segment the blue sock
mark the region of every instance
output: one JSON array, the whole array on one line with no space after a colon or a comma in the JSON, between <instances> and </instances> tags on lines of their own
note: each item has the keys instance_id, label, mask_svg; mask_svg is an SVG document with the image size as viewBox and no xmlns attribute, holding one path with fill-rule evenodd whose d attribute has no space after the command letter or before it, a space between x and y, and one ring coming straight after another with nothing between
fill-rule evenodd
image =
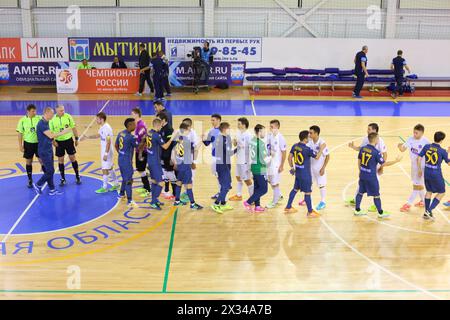
<instances>
[{"instance_id":1,"label":"blue sock","mask_svg":"<svg viewBox=\"0 0 450 320\"><path fill-rule=\"evenodd\" d=\"M425 207L426 211L429 211L431 202L431 199L429 199L425 198Z\"/></svg>"},{"instance_id":2,"label":"blue sock","mask_svg":"<svg viewBox=\"0 0 450 320\"><path fill-rule=\"evenodd\" d=\"M293 189L292 189L289 195L289 199L288 202L286 206L287 209L288 207L288 209L292 207L292 204L297 193L297 190Z\"/></svg>"},{"instance_id":3,"label":"blue sock","mask_svg":"<svg viewBox=\"0 0 450 320\"><path fill-rule=\"evenodd\" d=\"M360 206L363 198L363 194L357 193L356 197L355 198L355 208L358 212L359 211L361 210Z\"/></svg>"},{"instance_id":4,"label":"blue sock","mask_svg":"<svg viewBox=\"0 0 450 320\"><path fill-rule=\"evenodd\" d=\"M379 214L383 213L382 207L381 204L381 199L378 197L374 197L374 200L373 200L376 207L378 211L378 213L381 213Z\"/></svg>"},{"instance_id":5,"label":"blue sock","mask_svg":"<svg viewBox=\"0 0 450 320\"><path fill-rule=\"evenodd\" d=\"M125 192L126 187L126 183L123 181L121 184L120 194L124 194Z\"/></svg>"},{"instance_id":6,"label":"blue sock","mask_svg":"<svg viewBox=\"0 0 450 320\"><path fill-rule=\"evenodd\" d=\"M180 201L181 186L176 185L175 192L175 201Z\"/></svg>"},{"instance_id":7,"label":"blue sock","mask_svg":"<svg viewBox=\"0 0 450 320\"><path fill-rule=\"evenodd\" d=\"M431 213L433 209L434 210L437 207L440 202L441 201L436 198L434 198L430 206L429 205L429 210Z\"/></svg>"},{"instance_id":8,"label":"blue sock","mask_svg":"<svg viewBox=\"0 0 450 320\"><path fill-rule=\"evenodd\" d=\"M308 213L311 213L313 211L312 204L311 195L307 195L305 194L304 200L305 200L308 211Z\"/></svg>"},{"instance_id":9,"label":"blue sock","mask_svg":"<svg viewBox=\"0 0 450 320\"><path fill-rule=\"evenodd\" d=\"M159 200L158 199L161 193L162 189L162 187L158 184L152 183L151 194L152 195L152 199L151 204L155 204L158 203Z\"/></svg>"},{"instance_id":10,"label":"blue sock","mask_svg":"<svg viewBox=\"0 0 450 320\"><path fill-rule=\"evenodd\" d=\"M188 196L191 203L191 204L195 203L194 197L192 189L187 189L186 192Z\"/></svg>"},{"instance_id":11,"label":"blue sock","mask_svg":"<svg viewBox=\"0 0 450 320\"><path fill-rule=\"evenodd\" d=\"M132 185L129 183L127 183L125 187L125 189L128 201L131 201L132 199Z\"/></svg>"}]
</instances>

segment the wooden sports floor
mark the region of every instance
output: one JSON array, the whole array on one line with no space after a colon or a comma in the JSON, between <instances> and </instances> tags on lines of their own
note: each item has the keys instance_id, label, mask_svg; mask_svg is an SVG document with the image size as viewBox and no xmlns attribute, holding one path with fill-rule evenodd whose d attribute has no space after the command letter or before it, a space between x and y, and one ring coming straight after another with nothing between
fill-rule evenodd
<instances>
[{"instance_id":1,"label":"wooden sports floor","mask_svg":"<svg viewBox=\"0 0 450 320\"><path fill-rule=\"evenodd\" d=\"M407 97L394 101L385 96L374 96L356 102L344 97L273 96L254 95L246 89L235 89L225 92L212 91L194 96L186 92L175 93L168 102L176 127L185 116L192 116L198 134L210 128L209 114L217 112L236 129L237 117L248 116L251 128L258 123L268 126L271 119L280 119L282 132L290 146L297 141L299 131L315 124L322 128L322 136L332 152L328 168L327 207L318 219L307 219L305 207L300 207L298 213L290 215L283 214L283 205L259 214L247 213L240 202L233 203L235 209L220 215L209 209L217 186L207 163L210 149L203 147L201 153L204 164L198 165L194 183L194 192L197 202L204 206L204 211L191 211L187 206L176 209L167 202L162 211L152 211L145 200L134 193L140 207L129 211L124 203L109 195L98 195L93 192L100 184L99 140L81 141L77 154L84 183L77 187L69 174L63 200L48 197L45 193L39 197L27 188L15 128L28 103L35 103L40 111L46 105L55 106L59 100L74 117L80 132L96 133L96 123L89 127L98 110L105 110L115 133L122 129L124 120L133 106L141 106L148 125L154 112L148 96L140 100L131 95L61 95L2 87L0 91L0 136L2 143L0 169L0 295L4 299L297 299L450 299L450 212L440 205L435 222L423 221L421 210L414 208L409 214L398 211L407 199L411 191L409 154L405 153L400 164L385 169L380 179L383 208L392 212L391 218L380 221L373 212L365 217L354 217L352 209L343 202L355 193L357 179L357 153L347 147L349 141L361 142L369 122L377 122L388 149L388 157L393 159L399 152L396 146L410 135L415 124L422 123L430 140L435 130L444 130L449 136L444 146L450 145L450 96ZM280 188L286 200L293 182L286 163ZM271 187L263 200L263 205L272 199ZM449 180L450 169L444 165L444 176ZM314 189L313 202L317 205L318 191ZM370 206L371 199L364 198L364 206ZM60 181L56 164L55 182ZM228 195L234 194L236 185L233 177L233 189ZM73 172L68 161L67 174ZM38 174L39 166L35 163L34 170Z\"/></svg>"}]
</instances>

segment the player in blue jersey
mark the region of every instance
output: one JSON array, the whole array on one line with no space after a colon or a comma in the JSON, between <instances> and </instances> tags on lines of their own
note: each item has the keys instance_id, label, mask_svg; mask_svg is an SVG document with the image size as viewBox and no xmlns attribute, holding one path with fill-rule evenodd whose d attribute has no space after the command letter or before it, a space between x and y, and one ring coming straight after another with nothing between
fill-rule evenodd
<instances>
[{"instance_id":1,"label":"player in blue jersey","mask_svg":"<svg viewBox=\"0 0 450 320\"><path fill-rule=\"evenodd\" d=\"M299 133L299 142L293 145L288 157L288 162L290 166L290 173L294 175L295 173L295 184L289 195L289 199L285 209L285 213L293 213L297 212L297 209L293 208L292 204L298 191L305 193L304 199L307 207L308 212L307 217L318 217L319 215L313 208L311 199L312 185L311 158L318 160L322 155L323 151L327 145L324 143L320 146L318 154L308 146L307 146L309 134L309 130L304 130Z\"/></svg>"},{"instance_id":2,"label":"player in blue jersey","mask_svg":"<svg viewBox=\"0 0 450 320\"><path fill-rule=\"evenodd\" d=\"M377 171L381 170L385 167L393 165L399 162L403 158L399 155L394 161L386 162L385 161L382 154L376 147L379 142L378 133L373 132L368 135L368 144L361 147L358 155L359 177L359 187L355 202L356 200L354 215L359 216L366 215L368 212L361 210L360 204L365 193L369 196L374 198L374 204L377 210L379 219L387 217L391 214L383 210L381 204L379 182L377 176ZM376 166L380 165L380 167Z\"/></svg>"},{"instance_id":3,"label":"player in blue jersey","mask_svg":"<svg viewBox=\"0 0 450 320\"><path fill-rule=\"evenodd\" d=\"M153 128L148 133L146 137L147 158L147 162L150 173L150 176L152 184L151 190L152 198L151 202L150 207L157 210L161 210L161 203L158 199L164 186L163 170L161 162L161 153L163 148L165 150L169 148L172 142L176 137L177 133L173 133L170 139L165 143L163 139L159 133L162 127L162 123L160 119L156 118L152 122Z\"/></svg>"},{"instance_id":4,"label":"player in blue jersey","mask_svg":"<svg viewBox=\"0 0 450 320\"><path fill-rule=\"evenodd\" d=\"M209 146L211 143L211 152L212 156L211 161L211 171L213 175L217 178L217 182L219 186L219 190L216 194L211 197L213 199L217 199L219 195L220 191L220 184L218 178L218 176L216 170L216 158L215 141L218 136L220 133L219 127L222 119L220 114L214 114L212 115L211 116L211 121L212 127L207 134L203 136L203 142L205 146Z\"/></svg>"},{"instance_id":5,"label":"player in blue jersey","mask_svg":"<svg viewBox=\"0 0 450 320\"><path fill-rule=\"evenodd\" d=\"M135 207L136 203L132 199L132 194L133 174L134 170L132 161L133 159L133 155L138 144L136 136L134 136L132 132L136 129L136 121L132 118L127 118L124 123L126 129L120 132L117 136L115 143L115 148L118 154L118 161L119 169L121 174L122 180L119 196L121 199L125 198L125 192L127 197L129 207Z\"/></svg>"},{"instance_id":6,"label":"player in blue jersey","mask_svg":"<svg viewBox=\"0 0 450 320\"><path fill-rule=\"evenodd\" d=\"M425 158L425 168L422 173L422 169L419 165L419 176L425 175L424 176L426 190L425 201L425 212L423 218L435 220L434 219L432 211L436 208L445 194L445 181L443 177L441 166L443 161L450 165L450 161L448 157L448 152L440 146L446 136L444 132L439 131L434 134L434 143L425 145L421 151L417 160L420 165L422 158ZM432 194L436 194L435 198L431 202Z\"/></svg>"},{"instance_id":7,"label":"player in blue jersey","mask_svg":"<svg viewBox=\"0 0 450 320\"><path fill-rule=\"evenodd\" d=\"M179 136L176 140L176 144L172 151L172 161L173 161L177 179L176 184L174 205L177 206L187 204L180 200L181 188L183 184L190 202L190 208L194 210L199 210L204 208L195 202L192 187L192 163L193 159L192 154L194 142L190 140L190 130L189 132L190 125L184 122L182 122L179 128Z\"/></svg>"}]
</instances>

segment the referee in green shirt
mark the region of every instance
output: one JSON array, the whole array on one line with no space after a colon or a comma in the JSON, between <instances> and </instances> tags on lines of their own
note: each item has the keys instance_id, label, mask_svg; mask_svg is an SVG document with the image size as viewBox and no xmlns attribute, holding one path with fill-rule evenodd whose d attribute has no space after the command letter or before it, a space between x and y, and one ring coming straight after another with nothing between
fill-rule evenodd
<instances>
[{"instance_id":1,"label":"referee in green shirt","mask_svg":"<svg viewBox=\"0 0 450 320\"><path fill-rule=\"evenodd\" d=\"M55 138L54 143L56 150L55 154L58 159L58 165L61 177L60 186L66 185L64 157L67 152L76 176L76 184L81 184L81 181L79 173L78 163L75 156L76 152L75 148L78 144L79 137L75 122L70 114L66 113L63 105L58 105L56 108L56 113L49 123L50 132L57 133L72 127L72 131Z\"/></svg>"},{"instance_id":2,"label":"referee in green shirt","mask_svg":"<svg viewBox=\"0 0 450 320\"><path fill-rule=\"evenodd\" d=\"M31 188L33 187L32 173L32 164L34 156L38 159L42 166L42 163L38 155L38 140L36 132L36 127L38 123L43 117L36 115L36 106L32 104L27 106L27 114L19 120L16 130L18 133L19 150L23 153L23 157L26 159L26 170L28 178L28 187ZM45 171L44 166L41 170Z\"/></svg>"}]
</instances>

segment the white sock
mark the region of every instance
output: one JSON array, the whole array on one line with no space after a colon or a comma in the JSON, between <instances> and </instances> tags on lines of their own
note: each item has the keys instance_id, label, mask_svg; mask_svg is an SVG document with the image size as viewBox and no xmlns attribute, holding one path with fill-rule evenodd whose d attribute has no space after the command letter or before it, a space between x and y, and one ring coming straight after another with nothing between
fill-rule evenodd
<instances>
[{"instance_id":1,"label":"white sock","mask_svg":"<svg viewBox=\"0 0 450 320\"><path fill-rule=\"evenodd\" d=\"M249 194L249 196L252 196L254 192L254 185L252 184L247 186Z\"/></svg>"},{"instance_id":2,"label":"white sock","mask_svg":"<svg viewBox=\"0 0 450 320\"><path fill-rule=\"evenodd\" d=\"M420 190L419 190L418 194L419 194L421 201L423 202L425 201L425 197L426 193L424 189Z\"/></svg>"},{"instance_id":3,"label":"white sock","mask_svg":"<svg viewBox=\"0 0 450 320\"><path fill-rule=\"evenodd\" d=\"M113 185L116 186L119 184L118 181L117 175L116 174L114 170L112 170L114 169L110 170L110 175L112 182L113 180Z\"/></svg>"},{"instance_id":4,"label":"white sock","mask_svg":"<svg viewBox=\"0 0 450 320\"><path fill-rule=\"evenodd\" d=\"M238 181L237 184L237 194L238 196L242 196L243 183L242 181Z\"/></svg>"},{"instance_id":5,"label":"white sock","mask_svg":"<svg viewBox=\"0 0 450 320\"><path fill-rule=\"evenodd\" d=\"M281 194L281 192L279 186L275 186L277 187L273 187L273 202L274 204L278 202L280 198Z\"/></svg>"},{"instance_id":6,"label":"white sock","mask_svg":"<svg viewBox=\"0 0 450 320\"><path fill-rule=\"evenodd\" d=\"M325 203L326 195L326 187L323 187L318 190L320 190L321 200L321 201Z\"/></svg>"},{"instance_id":7,"label":"white sock","mask_svg":"<svg viewBox=\"0 0 450 320\"><path fill-rule=\"evenodd\" d=\"M419 191L417 190L413 190L407 202L410 206L411 205L415 202L414 201L419 194L418 195Z\"/></svg>"},{"instance_id":8,"label":"white sock","mask_svg":"<svg viewBox=\"0 0 450 320\"><path fill-rule=\"evenodd\" d=\"M108 175L103 175L103 186L101 186L105 189L109 188L108 187Z\"/></svg>"}]
</instances>

